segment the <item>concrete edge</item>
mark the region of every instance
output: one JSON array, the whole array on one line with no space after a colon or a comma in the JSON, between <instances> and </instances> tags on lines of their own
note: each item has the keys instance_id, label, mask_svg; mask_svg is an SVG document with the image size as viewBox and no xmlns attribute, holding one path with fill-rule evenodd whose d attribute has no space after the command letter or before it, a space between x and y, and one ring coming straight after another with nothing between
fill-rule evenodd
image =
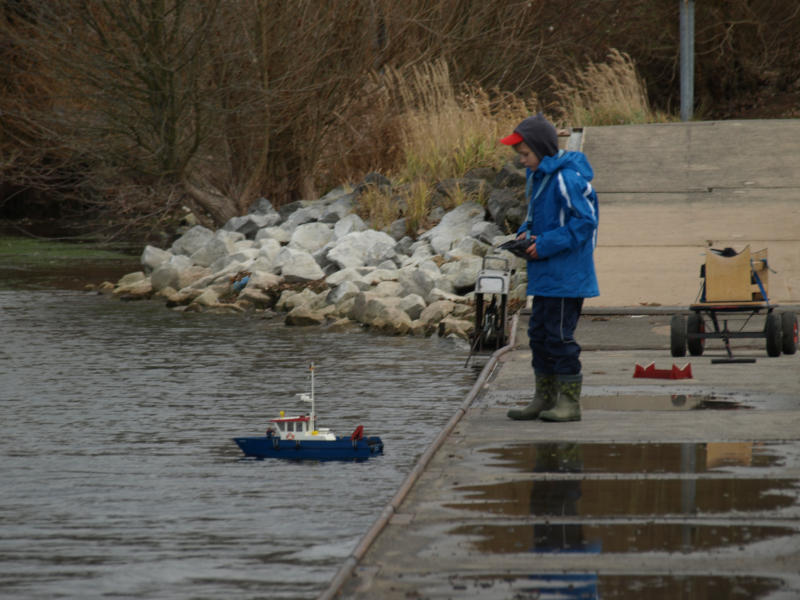
<instances>
[{"instance_id":1,"label":"concrete edge","mask_svg":"<svg viewBox=\"0 0 800 600\"><path fill-rule=\"evenodd\" d=\"M628 307L624 306L620 307L584 307L581 314L591 316L618 316L641 315L658 315L687 314L692 312L686 304L685 306L648 306ZM800 305L794 304L774 304L773 307L779 311L792 311L800 314ZM522 314L530 314L530 309L523 309Z\"/></svg>"},{"instance_id":2,"label":"concrete edge","mask_svg":"<svg viewBox=\"0 0 800 600\"><path fill-rule=\"evenodd\" d=\"M508 344L494 352L484 366L476 381L455 413L419 459L392 499L344 562L325 590L318 596L318 600L333 600L377 537L389 522L439 449L475 400L494 371L502 355L514 349L519 313L515 313L511 320Z\"/></svg>"}]
</instances>

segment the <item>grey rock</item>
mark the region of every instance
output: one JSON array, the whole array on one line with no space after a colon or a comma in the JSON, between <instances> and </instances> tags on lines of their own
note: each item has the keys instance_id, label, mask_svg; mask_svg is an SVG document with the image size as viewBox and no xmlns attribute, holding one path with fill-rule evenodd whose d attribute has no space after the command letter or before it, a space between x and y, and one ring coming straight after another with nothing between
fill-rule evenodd
<instances>
[{"instance_id":1,"label":"grey rock","mask_svg":"<svg viewBox=\"0 0 800 600\"><path fill-rule=\"evenodd\" d=\"M421 237L429 241L435 253L444 254L459 240L467 236L475 224L483 220L485 210L481 205L473 203L464 203L446 214L438 225L424 233Z\"/></svg>"},{"instance_id":2,"label":"grey rock","mask_svg":"<svg viewBox=\"0 0 800 600\"><path fill-rule=\"evenodd\" d=\"M526 180L526 172L524 168L520 168L513 164L506 164L496 176L493 183L493 187L498 188L504 188L525 186Z\"/></svg>"},{"instance_id":3,"label":"grey rock","mask_svg":"<svg viewBox=\"0 0 800 600\"><path fill-rule=\"evenodd\" d=\"M291 232L281 227L272 226L274 227L266 227L259 230L255 237L255 242L263 241L267 239L273 239L282 244L287 244L291 238Z\"/></svg>"},{"instance_id":4,"label":"grey rock","mask_svg":"<svg viewBox=\"0 0 800 600\"><path fill-rule=\"evenodd\" d=\"M519 227L525 220L527 216L527 205L524 199L524 188L515 190L509 189L495 189L491 191L487 204L487 207L491 217L501 230L508 233L516 232Z\"/></svg>"},{"instance_id":5,"label":"grey rock","mask_svg":"<svg viewBox=\"0 0 800 600\"><path fill-rule=\"evenodd\" d=\"M334 225L334 236L337 240L352 232L359 232L367 230L367 226L364 222L358 215L353 213L345 216Z\"/></svg>"},{"instance_id":6,"label":"grey rock","mask_svg":"<svg viewBox=\"0 0 800 600\"><path fill-rule=\"evenodd\" d=\"M394 250L395 240L385 233L372 230L367 230L362 232L352 232L339 239L327 255L328 259L337 264L340 268L355 267L366 265L375 265L387 259L393 258L396 254Z\"/></svg>"},{"instance_id":7,"label":"grey rock","mask_svg":"<svg viewBox=\"0 0 800 600\"><path fill-rule=\"evenodd\" d=\"M333 237L333 232L330 226L323 223L315 222L299 225L292 234L289 242L288 247L304 251L312 254L327 244Z\"/></svg>"},{"instance_id":8,"label":"grey rock","mask_svg":"<svg viewBox=\"0 0 800 600\"><path fill-rule=\"evenodd\" d=\"M171 254L181 254L190 256L196 252L210 241L214 236L214 232L200 225L191 228L173 243L170 249Z\"/></svg>"},{"instance_id":9,"label":"grey rock","mask_svg":"<svg viewBox=\"0 0 800 600\"><path fill-rule=\"evenodd\" d=\"M283 247L275 259L274 262L275 267L280 269L281 274L288 282L305 282L312 281L323 278L325 274L311 255L307 252L286 247Z\"/></svg>"},{"instance_id":10,"label":"grey rock","mask_svg":"<svg viewBox=\"0 0 800 600\"><path fill-rule=\"evenodd\" d=\"M161 264L169 260L173 256L171 252L163 250L154 246L146 245L140 258L140 262L144 270L144 273L149 274Z\"/></svg>"}]
</instances>

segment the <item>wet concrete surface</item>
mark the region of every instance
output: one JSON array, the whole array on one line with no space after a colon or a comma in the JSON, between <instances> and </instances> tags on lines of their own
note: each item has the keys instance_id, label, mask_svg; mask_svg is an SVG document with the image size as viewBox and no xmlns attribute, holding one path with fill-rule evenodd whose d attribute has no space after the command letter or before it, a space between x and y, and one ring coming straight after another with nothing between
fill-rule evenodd
<instances>
[{"instance_id":1,"label":"wet concrete surface","mask_svg":"<svg viewBox=\"0 0 800 600\"><path fill-rule=\"evenodd\" d=\"M498 367L338 591L342 598L483 598L490 599L554 598L800 598L800 373L797 354L770 358L757 340L746 340L733 351L756 358L755 364L715 365L710 360L725 353L721 344L710 344L704 356L675 359L669 353L669 313L640 315L585 315L576 336L583 347L583 420L571 423L513 422L504 415L509 407L523 405L532 399L532 375L523 315L517 333L518 346L501 357ZM635 365L654 362L658 368L691 364L692 378L682 380L633 378Z\"/></svg>"}]
</instances>

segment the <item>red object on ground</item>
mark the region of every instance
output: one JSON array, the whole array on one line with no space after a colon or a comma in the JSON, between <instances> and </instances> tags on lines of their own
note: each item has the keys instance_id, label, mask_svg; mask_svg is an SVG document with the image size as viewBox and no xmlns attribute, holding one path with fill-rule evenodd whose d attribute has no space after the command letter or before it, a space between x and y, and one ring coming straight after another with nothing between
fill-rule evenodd
<instances>
[{"instance_id":1,"label":"red object on ground","mask_svg":"<svg viewBox=\"0 0 800 600\"><path fill-rule=\"evenodd\" d=\"M691 364L687 363L682 369L673 364L671 369L655 369L655 363L651 363L645 367L638 364L635 365L634 378L649 378L672 379L687 379L692 378Z\"/></svg>"}]
</instances>

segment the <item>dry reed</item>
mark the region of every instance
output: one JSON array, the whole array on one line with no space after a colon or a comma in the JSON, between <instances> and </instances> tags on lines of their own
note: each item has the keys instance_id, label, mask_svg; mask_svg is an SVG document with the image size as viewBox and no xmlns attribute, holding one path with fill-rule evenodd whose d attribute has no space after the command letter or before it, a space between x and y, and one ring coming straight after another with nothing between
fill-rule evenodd
<instances>
[{"instance_id":1,"label":"dry reed","mask_svg":"<svg viewBox=\"0 0 800 600\"><path fill-rule=\"evenodd\" d=\"M553 79L555 93L559 101L559 110L562 122L571 126L610 125L656 122L668 120L666 116L651 109L647 96L645 83L637 72L635 64L629 55L612 49L606 63L589 63L586 67L563 80Z\"/></svg>"}]
</instances>

